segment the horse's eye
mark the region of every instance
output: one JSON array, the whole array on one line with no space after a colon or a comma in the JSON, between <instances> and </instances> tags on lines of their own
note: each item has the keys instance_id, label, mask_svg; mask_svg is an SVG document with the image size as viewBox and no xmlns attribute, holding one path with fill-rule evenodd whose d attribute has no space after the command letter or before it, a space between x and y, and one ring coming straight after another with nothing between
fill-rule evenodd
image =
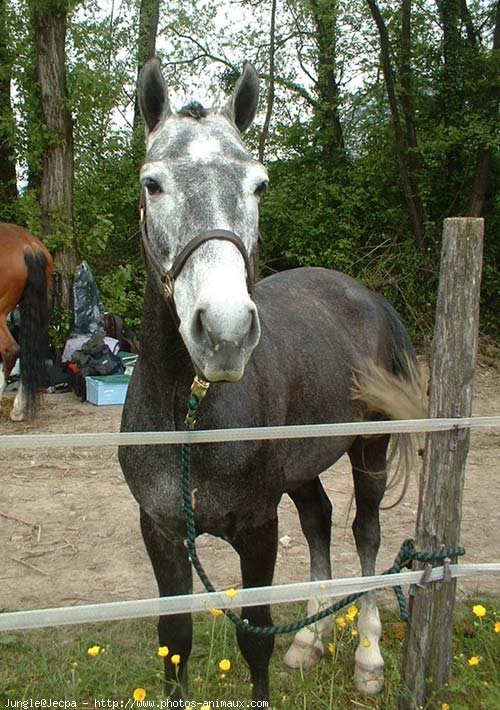
<instances>
[{"instance_id":1,"label":"horse's eye","mask_svg":"<svg viewBox=\"0 0 500 710\"><path fill-rule=\"evenodd\" d=\"M157 194L161 192L161 188L159 184L153 179L152 178L148 178L143 182L144 186L147 190L150 195Z\"/></svg>"},{"instance_id":2,"label":"horse's eye","mask_svg":"<svg viewBox=\"0 0 500 710\"><path fill-rule=\"evenodd\" d=\"M269 186L269 184L268 180L263 180L257 187L254 194L259 197L265 192L266 192Z\"/></svg>"}]
</instances>

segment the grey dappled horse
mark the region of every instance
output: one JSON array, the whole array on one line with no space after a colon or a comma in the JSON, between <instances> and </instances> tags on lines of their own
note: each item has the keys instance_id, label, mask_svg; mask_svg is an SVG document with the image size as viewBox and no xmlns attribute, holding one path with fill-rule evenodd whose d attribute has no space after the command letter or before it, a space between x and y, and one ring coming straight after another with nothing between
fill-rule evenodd
<instances>
[{"instance_id":1,"label":"grey dappled horse","mask_svg":"<svg viewBox=\"0 0 500 710\"><path fill-rule=\"evenodd\" d=\"M143 219L142 234L148 273L142 322L140 356L131 381L121 423L123 431L182 430L190 387L195 373L213 384L199 411L198 429L357 421L408 414L400 400L419 406L418 369L411 344L397 316L387 302L346 275L320 268L300 268L274 275L253 286L253 261L258 247L258 200L268 181L265 168L249 154L239 138L254 119L258 98L258 76L247 62L230 99L219 113L192 102L176 114L170 107L167 90L157 59L144 66L138 85L139 102L146 127L148 152L141 171ZM344 438L244 442L195 446L192 455L192 488L196 490L196 533L209 533L227 540L239 554L244 587L271 585L277 549L277 505L285 492L293 499L311 552L311 579L331 578L330 547L331 505L318 476L347 452L352 464L356 505L353 528L363 575L373 575L380 537L379 505L385 491L388 436ZM170 446L121 447L119 457L128 484L139 505L142 532L162 596L192 593L192 568L185 545L186 527L181 505L179 448ZM355 686L367 695L379 692L383 684L383 661L378 645L381 629L374 594L363 597L358 625L360 644L355 655ZM182 658L177 672L182 687L176 686L176 668L165 659L166 690L178 696L187 693L187 664L191 649L192 621L189 614L159 618L159 641ZM258 637L237 629L238 644L249 665L254 699L268 699L268 666L275 639ZM330 620L298 632L285 660L290 667L312 666L324 652L322 638L331 628ZM257 626L272 624L269 605L242 609L242 616ZM311 600L307 611L317 611L318 602Z\"/></svg>"}]
</instances>

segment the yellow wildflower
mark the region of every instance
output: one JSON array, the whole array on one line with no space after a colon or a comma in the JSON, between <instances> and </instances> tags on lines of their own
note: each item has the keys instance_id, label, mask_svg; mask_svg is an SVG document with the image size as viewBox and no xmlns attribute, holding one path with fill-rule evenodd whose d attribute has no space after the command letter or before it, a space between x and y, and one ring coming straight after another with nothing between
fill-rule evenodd
<instances>
[{"instance_id":1,"label":"yellow wildflower","mask_svg":"<svg viewBox=\"0 0 500 710\"><path fill-rule=\"evenodd\" d=\"M179 654L175 654L171 656L171 660L170 658L172 664L177 666L180 662L180 656Z\"/></svg>"},{"instance_id":2,"label":"yellow wildflower","mask_svg":"<svg viewBox=\"0 0 500 710\"><path fill-rule=\"evenodd\" d=\"M136 688L133 692L133 697L134 701L139 702L140 702L144 701L146 697L146 693L145 689L141 688Z\"/></svg>"},{"instance_id":3,"label":"yellow wildflower","mask_svg":"<svg viewBox=\"0 0 500 710\"><path fill-rule=\"evenodd\" d=\"M92 657L96 657L101 652L101 648L98 644L88 648L87 651L88 656Z\"/></svg>"},{"instance_id":4,"label":"yellow wildflower","mask_svg":"<svg viewBox=\"0 0 500 710\"><path fill-rule=\"evenodd\" d=\"M486 609L483 605L479 604L473 606L472 611L474 615L480 618L484 617L487 614Z\"/></svg>"},{"instance_id":5,"label":"yellow wildflower","mask_svg":"<svg viewBox=\"0 0 500 710\"><path fill-rule=\"evenodd\" d=\"M223 614L223 611L220 609L214 608L210 610L210 614L215 617L217 617Z\"/></svg>"},{"instance_id":6,"label":"yellow wildflower","mask_svg":"<svg viewBox=\"0 0 500 710\"><path fill-rule=\"evenodd\" d=\"M206 704L203 704L200 709L201 710L211 710L210 706Z\"/></svg>"},{"instance_id":7,"label":"yellow wildflower","mask_svg":"<svg viewBox=\"0 0 500 710\"><path fill-rule=\"evenodd\" d=\"M351 636L353 637L357 637L358 635L358 631L356 629L352 629L351 632Z\"/></svg>"},{"instance_id":8,"label":"yellow wildflower","mask_svg":"<svg viewBox=\"0 0 500 710\"><path fill-rule=\"evenodd\" d=\"M343 617L339 617L335 619L335 622L338 628L341 629L345 627L347 623L345 618Z\"/></svg>"},{"instance_id":9,"label":"yellow wildflower","mask_svg":"<svg viewBox=\"0 0 500 710\"><path fill-rule=\"evenodd\" d=\"M443 703L441 707L441 710L450 710L450 705L446 703Z\"/></svg>"},{"instance_id":10,"label":"yellow wildflower","mask_svg":"<svg viewBox=\"0 0 500 710\"><path fill-rule=\"evenodd\" d=\"M237 594L237 590L233 588L229 588L225 593L229 598L234 598Z\"/></svg>"},{"instance_id":11,"label":"yellow wildflower","mask_svg":"<svg viewBox=\"0 0 500 710\"><path fill-rule=\"evenodd\" d=\"M496 621L494 625L494 629L495 633L500 633L500 621Z\"/></svg>"},{"instance_id":12,"label":"yellow wildflower","mask_svg":"<svg viewBox=\"0 0 500 710\"><path fill-rule=\"evenodd\" d=\"M166 646L160 646L157 651L157 655L162 658L165 658L169 653L169 648Z\"/></svg>"},{"instance_id":13,"label":"yellow wildflower","mask_svg":"<svg viewBox=\"0 0 500 710\"><path fill-rule=\"evenodd\" d=\"M334 644L331 642L329 643L328 644L328 650L333 656L335 649Z\"/></svg>"},{"instance_id":14,"label":"yellow wildflower","mask_svg":"<svg viewBox=\"0 0 500 710\"><path fill-rule=\"evenodd\" d=\"M480 658L476 656L472 656L468 661L469 665L472 666L477 666L480 662Z\"/></svg>"},{"instance_id":15,"label":"yellow wildflower","mask_svg":"<svg viewBox=\"0 0 500 710\"><path fill-rule=\"evenodd\" d=\"M368 638L364 638L362 642L362 646L365 648L369 648L371 645L371 643Z\"/></svg>"},{"instance_id":16,"label":"yellow wildflower","mask_svg":"<svg viewBox=\"0 0 500 710\"><path fill-rule=\"evenodd\" d=\"M222 659L219 663L219 669L224 672L228 672L231 668L231 663L229 659Z\"/></svg>"},{"instance_id":17,"label":"yellow wildflower","mask_svg":"<svg viewBox=\"0 0 500 710\"><path fill-rule=\"evenodd\" d=\"M346 616L349 621L353 621L356 617L358 614L358 608L354 605L348 607L346 614Z\"/></svg>"},{"instance_id":18,"label":"yellow wildflower","mask_svg":"<svg viewBox=\"0 0 500 710\"><path fill-rule=\"evenodd\" d=\"M77 668L78 667L78 663L77 661L73 661L71 664L73 668Z\"/></svg>"}]
</instances>

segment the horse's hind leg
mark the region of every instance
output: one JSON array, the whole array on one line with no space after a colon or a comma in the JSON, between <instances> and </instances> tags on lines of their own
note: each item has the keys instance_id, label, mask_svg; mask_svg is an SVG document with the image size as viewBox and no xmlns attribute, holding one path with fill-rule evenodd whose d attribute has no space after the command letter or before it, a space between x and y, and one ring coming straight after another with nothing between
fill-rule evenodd
<instances>
[{"instance_id":1,"label":"horse's hind leg","mask_svg":"<svg viewBox=\"0 0 500 710\"><path fill-rule=\"evenodd\" d=\"M23 421L25 417L25 413L27 404L23 383L20 380L18 390L16 395L14 401L10 415L11 421Z\"/></svg>"},{"instance_id":2,"label":"horse's hind leg","mask_svg":"<svg viewBox=\"0 0 500 710\"><path fill-rule=\"evenodd\" d=\"M386 481L386 455L389 437L383 436L370 438L358 438L348 453L352 464L356 504L356 515L352 525L363 576L373 575L375 571L375 564L380 542L379 506L385 491ZM368 695L374 695L382 690L384 682L384 663L379 646L381 631L381 624L376 602L375 591L366 594L362 597L358 622L359 644L355 656L355 684L358 691Z\"/></svg>"},{"instance_id":3,"label":"horse's hind leg","mask_svg":"<svg viewBox=\"0 0 500 710\"><path fill-rule=\"evenodd\" d=\"M181 539L176 540L168 539L150 517L141 509L141 529L145 545L151 561L157 582L160 596L172 596L192 593L192 573L186 547ZM190 613L174 615L160 616L158 624L159 645L168 647L170 653L164 658L165 678L165 693L175 700L184 700L188 691L187 664L192 644L192 621ZM173 664L171 660L175 654L180 655L180 664Z\"/></svg>"},{"instance_id":4,"label":"horse's hind leg","mask_svg":"<svg viewBox=\"0 0 500 710\"><path fill-rule=\"evenodd\" d=\"M252 528L239 531L237 536L230 541L240 557L242 580L244 588L250 587L267 586L272 584L277 548L277 517L258 528ZM251 676L253 701L268 701L269 693L269 663L274 647L274 635L258 635L246 632L243 628L237 627L237 638L240 649L249 666ZM241 608L241 617L253 625L262 626L272 625L272 620L269 603L265 605Z\"/></svg>"},{"instance_id":5,"label":"horse's hind leg","mask_svg":"<svg viewBox=\"0 0 500 710\"><path fill-rule=\"evenodd\" d=\"M13 338L7 326L4 318L0 318L0 354L2 358L3 368L0 372L0 400L6 385L6 382L19 355L20 347Z\"/></svg>"},{"instance_id":6,"label":"horse's hind leg","mask_svg":"<svg viewBox=\"0 0 500 710\"><path fill-rule=\"evenodd\" d=\"M317 478L288 493L298 509L302 529L308 543L310 554L311 580L331 579L331 566L330 549L332 505L318 477ZM310 668L318 662L324 653L322 638L331 631L332 623L331 617L327 617L316 623L302 629L297 633L292 644L285 655L284 662L289 668ZM330 600L324 600L321 604L316 598L308 601L307 612L308 616L315 614L320 609L330 605Z\"/></svg>"}]
</instances>

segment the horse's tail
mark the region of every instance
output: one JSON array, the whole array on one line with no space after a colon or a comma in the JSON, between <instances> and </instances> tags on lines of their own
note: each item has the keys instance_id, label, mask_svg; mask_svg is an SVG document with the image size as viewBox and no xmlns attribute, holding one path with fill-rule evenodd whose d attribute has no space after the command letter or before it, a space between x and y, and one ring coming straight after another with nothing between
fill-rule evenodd
<instances>
[{"instance_id":1,"label":"horse's tail","mask_svg":"<svg viewBox=\"0 0 500 710\"><path fill-rule=\"evenodd\" d=\"M378 365L372 360L367 361L361 371L354 372L354 398L360 400L369 411L394 420L426 418L428 409L427 379L419 363L411 341L397 313L385 299L380 296L380 301L392 335L392 371ZM387 488L391 489L402 481L402 491L394 506L404 497L409 483L411 471L415 466L419 443L417 435L409 433L401 433L391 435L391 449L388 459L390 463L397 462Z\"/></svg>"},{"instance_id":2,"label":"horse's tail","mask_svg":"<svg viewBox=\"0 0 500 710\"><path fill-rule=\"evenodd\" d=\"M20 377L24 395L26 416L30 418L35 415L39 406L39 397L38 392L43 383L45 371L45 360L48 344L48 326L49 318L47 272L47 259L44 253L36 248L26 249L24 257L28 271L28 275L25 286L19 305L21 313L20 334L20 361L21 373Z\"/></svg>"}]
</instances>

